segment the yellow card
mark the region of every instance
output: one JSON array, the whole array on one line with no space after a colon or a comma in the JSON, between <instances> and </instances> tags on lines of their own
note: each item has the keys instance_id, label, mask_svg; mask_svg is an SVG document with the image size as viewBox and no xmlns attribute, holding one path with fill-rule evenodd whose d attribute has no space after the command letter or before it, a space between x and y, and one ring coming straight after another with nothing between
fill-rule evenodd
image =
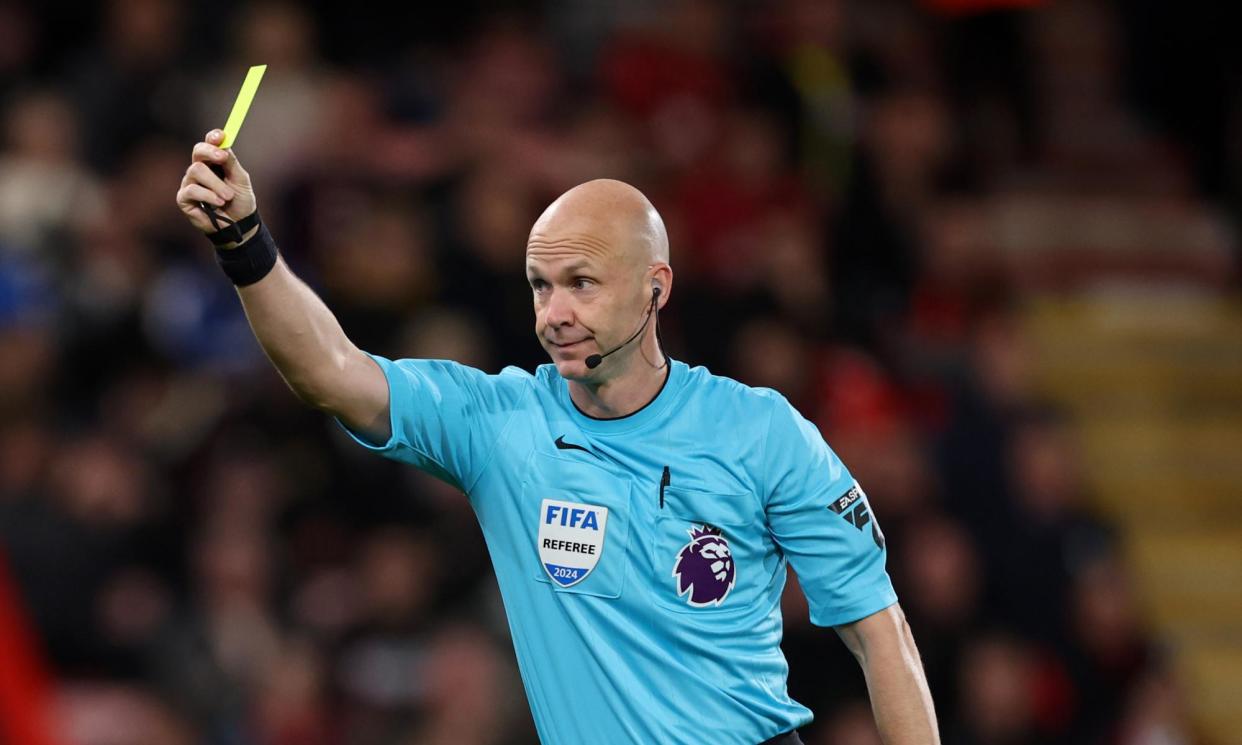
<instances>
[{"instance_id":1,"label":"yellow card","mask_svg":"<svg viewBox=\"0 0 1242 745\"><path fill-rule=\"evenodd\" d=\"M266 69L266 65L258 65L250 67L223 131L224 136L219 148L226 149L232 147L253 100Z\"/></svg>"}]
</instances>

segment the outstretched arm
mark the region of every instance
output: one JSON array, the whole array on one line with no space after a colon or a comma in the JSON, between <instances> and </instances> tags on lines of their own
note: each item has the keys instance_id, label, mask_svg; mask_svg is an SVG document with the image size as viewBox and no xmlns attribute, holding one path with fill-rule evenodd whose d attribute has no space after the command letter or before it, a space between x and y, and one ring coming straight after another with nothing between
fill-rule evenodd
<instances>
[{"instance_id":1,"label":"outstretched arm","mask_svg":"<svg viewBox=\"0 0 1242 745\"><path fill-rule=\"evenodd\" d=\"M852 623L836 627L836 631L862 666L881 738L886 745L937 745L940 741L934 708L918 652L904 614L899 605L895 605Z\"/></svg>"},{"instance_id":2,"label":"outstretched arm","mask_svg":"<svg viewBox=\"0 0 1242 745\"><path fill-rule=\"evenodd\" d=\"M388 385L380 367L349 340L333 314L315 293L279 259L268 274L256 282L237 289L254 334L270 360L293 391L306 403L339 417L346 425L375 442L385 442L390 436ZM241 166L234 152L217 147L223 136L220 130L212 130L193 150L191 164L177 194L177 204L190 223L206 234L216 230L199 206L199 201L214 207L236 222L258 209L249 174ZM256 227L243 240L252 238ZM210 168L216 165L222 176Z\"/></svg>"}]
</instances>

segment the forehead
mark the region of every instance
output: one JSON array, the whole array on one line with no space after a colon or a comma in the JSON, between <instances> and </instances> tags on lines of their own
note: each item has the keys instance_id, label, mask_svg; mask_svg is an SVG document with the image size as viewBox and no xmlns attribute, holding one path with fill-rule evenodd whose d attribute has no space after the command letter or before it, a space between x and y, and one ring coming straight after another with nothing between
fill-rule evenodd
<instances>
[{"instance_id":1,"label":"forehead","mask_svg":"<svg viewBox=\"0 0 1242 745\"><path fill-rule=\"evenodd\" d=\"M579 268L608 269L618 266L623 251L611 240L594 233L582 232L560 232L552 234L536 229L531 233L526 250L526 264L528 268L541 271L562 271Z\"/></svg>"}]
</instances>

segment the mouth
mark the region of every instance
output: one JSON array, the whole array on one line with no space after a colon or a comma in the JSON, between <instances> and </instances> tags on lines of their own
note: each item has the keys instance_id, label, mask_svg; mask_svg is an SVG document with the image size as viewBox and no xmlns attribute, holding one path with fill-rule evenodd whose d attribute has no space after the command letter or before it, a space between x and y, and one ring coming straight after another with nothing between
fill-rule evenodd
<instances>
[{"instance_id":1,"label":"mouth","mask_svg":"<svg viewBox=\"0 0 1242 745\"><path fill-rule=\"evenodd\" d=\"M588 338L572 342L564 343L560 343L550 340L547 341L552 347L559 351L571 352L576 351L584 347L587 343L591 341L592 337L586 337Z\"/></svg>"}]
</instances>

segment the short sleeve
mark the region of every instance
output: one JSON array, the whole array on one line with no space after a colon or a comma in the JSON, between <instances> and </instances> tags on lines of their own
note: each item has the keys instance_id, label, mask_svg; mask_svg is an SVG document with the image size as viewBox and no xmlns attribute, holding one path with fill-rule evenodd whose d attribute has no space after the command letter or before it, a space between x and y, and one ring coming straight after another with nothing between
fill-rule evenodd
<instances>
[{"instance_id":1,"label":"short sleeve","mask_svg":"<svg viewBox=\"0 0 1242 745\"><path fill-rule=\"evenodd\" d=\"M810 609L810 619L814 624L827 627L853 622L892 605L897 599L885 567L887 555L884 537L863 491L817 430L782 397L776 395L765 450L767 474L766 513L770 531L796 573Z\"/></svg>"},{"instance_id":2,"label":"short sleeve","mask_svg":"<svg viewBox=\"0 0 1242 745\"><path fill-rule=\"evenodd\" d=\"M506 425L520 406L527 390L516 375L490 375L452 361L403 359L395 361L376 355L370 355L384 372L389 388L390 439L382 444L375 444L337 419L337 423L359 444L390 459L408 463L461 489L469 490L490 458Z\"/></svg>"}]
</instances>

